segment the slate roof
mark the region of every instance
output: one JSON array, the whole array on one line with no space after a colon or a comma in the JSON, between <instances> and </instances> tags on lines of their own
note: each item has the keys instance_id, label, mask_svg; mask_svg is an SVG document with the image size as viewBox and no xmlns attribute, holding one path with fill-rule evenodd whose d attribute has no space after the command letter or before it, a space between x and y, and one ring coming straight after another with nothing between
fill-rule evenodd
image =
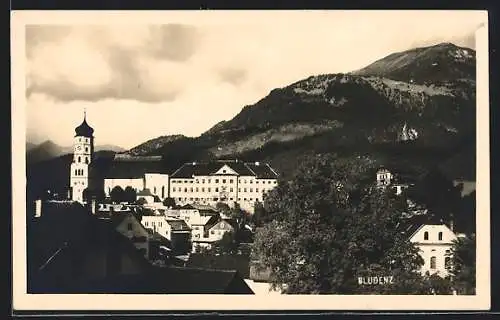
<instances>
[{"instance_id":1,"label":"slate roof","mask_svg":"<svg viewBox=\"0 0 500 320\"><path fill-rule=\"evenodd\" d=\"M169 267L153 267L146 273L131 275L123 275L98 279L79 286L78 291L84 293L102 293L117 294L121 293L136 294L253 294L253 292L236 270L219 270L177 267L171 266Z\"/></svg>"},{"instance_id":2,"label":"slate roof","mask_svg":"<svg viewBox=\"0 0 500 320\"><path fill-rule=\"evenodd\" d=\"M201 268L203 267L218 270L237 270L240 275L245 278L249 278L250 268L250 257L245 255L222 255L216 256L212 254L192 253L189 258L186 264L186 267L190 267Z\"/></svg>"},{"instance_id":3,"label":"slate roof","mask_svg":"<svg viewBox=\"0 0 500 320\"><path fill-rule=\"evenodd\" d=\"M137 191L137 196L154 196L150 191L148 188L146 188L142 190L138 192Z\"/></svg>"},{"instance_id":4,"label":"slate roof","mask_svg":"<svg viewBox=\"0 0 500 320\"><path fill-rule=\"evenodd\" d=\"M232 161L226 160L216 160L218 161L204 162L191 162L183 164L182 166L171 175L171 178L191 178L194 176L208 176L213 175L221 168L225 165L229 166L232 169L240 176L255 176L258 178L277 178L277 174L271 169L269 165L262 163L257 164L255 163L246 163L236 160Z\"/></svg>"},{"instance_id":5,"label":"slate roof","mask_svg":"<svg viewBox=\"0 0 500 320\"><path fill-rule=\"evenodd\" d=\"M67 293L68 287L80 281L84 282L93 276L87 267L94 262L86 260L97 252L103 252L110 259L119 259L120 254L125 254L143 269L149 268L149 263L130 241L115 230L110 220L99 219L87 212L83 212L74 205L69 207L60 206L56 209L50 208L50 213L44 212L45 215L33 221L29 227L27 238L28 278L29 292L34 293L53 292Z\"/></svg>"},{"instance_id":6,"label":"slate roof","mask_svg":"<svg viewBox=\"0 0 500 320\"><path fill-rule=\"evenodd\" d=\"M187 231L191 230L184 220L178 219L171 219L167 218L166 221L171 227L172 231Z\"/></svg>"},{"instance_id":7,"label":"slate roof","mask_svg":"<svg viewBox=\"0 0 500 320\"><path fill-rule=\"evenodd\" d=\"M401 232L403 232L409 237L411 237L422 225L427 224L441 224L444 222L439 221L435 218L432 216L428 214L423 214L425 215L419 215L404 219L400 222L400 224L398 228Z\"/></svg>"}]
</instances>

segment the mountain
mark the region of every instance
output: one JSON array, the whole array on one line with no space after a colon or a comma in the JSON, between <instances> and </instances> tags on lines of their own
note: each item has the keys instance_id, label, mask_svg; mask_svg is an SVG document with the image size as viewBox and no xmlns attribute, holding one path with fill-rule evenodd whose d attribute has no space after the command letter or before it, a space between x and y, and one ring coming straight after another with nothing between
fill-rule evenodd
<instances>
[{"instance_id":1,"label":"mountain","mask_svg":"<svg viewBox=\"0 0 500 320\"><path fill-rule=\"evenodd\" d=\"M392 54L360 70L347 74L331 74L317 75L271 91L268 95L253 105L245 106L239 114L229 121L222 121L197 138L182 137L173 141L165 141L165 137L151 140L139 148L132 149L136 155L163 155L168 158L174 167L185 161L236 157L274 161L278 170L291 171L290 159L301 155L322 152L360 152L399 153L408 157L427 156L431 159L450 156L475 140L475 50L444 43L435 46L413 49Z\"/></svg>"},{"instance_id":2,"label":"mountain","mask_svg":"<svg viewBox=\"0 0 500 320\"><path fill-rule=\"evenodd\" d=\"M26 146L26 158L28 163L36 163L42 161L47 160L58 157L62 155L69 154L73 153L73 147L71 146L67 147L61 146L57 144L50 140L48 140L38 145L28 142ZM105 151L122 152L126 149L117 146L111 145L99 145L95 147L95 151Z\"/></svg>"},{"instance_id":3,"label":"mountain","mask_svg":"<svg viewBox=\"0 0 500 320\"><path fill-rule=\"evenodd\" d=\"M111 151L113 152L118 153L126 151L126 149L115 145L107 144L102 144L104 145L99 145L95 146L95 151Z\"/></svg>"},{"instance_id":4,"label":"mountain","mask_svg":"<svg viewBox=\"0 0 500 320\"><path fill-rule=\"evenodd\" d=\"M370 65L360 70L353 72L354 75L383 77L408 82L422 83L431 82L454 81L460 79L467 81L475 79L475 68L476 64L475 51L469 48L459 47L449 43L442 43L434 46L418 48L402 52L394 53L377 61Z\"/></svg>"},{"instance_id":5,"label":"mountain","mask_svg":"<svg viewBox=\"0 0 500 320\"><path fill-rule=\"evenodd\" d=\"M198 137L164 136L150 140L126 152L135 155L163 155L166 171L173 171L185 162L213 159L237 158L247 161L267 161L285 178L291 174L304 156L322 153L333 153L339 155L368 155L387 165L397 166L402 170L413 171L416 176L431 167L438 166L459 154L468 159L462 163L475 164L475 154L470 146L475 140L475 120L476 116L475 93L475 51L446 43L426 48L418 48L392 54L360 70L345 74L327 74L311 76L282 88L276 88L254 104L245 106L233 119L220 122Z\"/></svg>"},{"instance_id":6,"label":"mountain","mask_svg":"<svg viewBox=\"0 0 500 320\"><path fill-rule=\"evenodd\" d=\"M168 136L163 136L149 140L125 152L126 153L132 155L139 155L147 153L151 150L159 149L168 144L178 140L189 139L182 135L166 135Z\"/></svg>"}]
</instances>

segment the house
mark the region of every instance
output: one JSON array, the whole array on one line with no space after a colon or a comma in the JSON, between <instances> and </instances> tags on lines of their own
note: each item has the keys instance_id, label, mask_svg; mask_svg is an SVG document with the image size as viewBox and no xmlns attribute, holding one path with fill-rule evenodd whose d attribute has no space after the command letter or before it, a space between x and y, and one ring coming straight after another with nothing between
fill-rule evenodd
<instances>
[{"instance_id":1,"label":"house","mask_svg":"<svg viewBox=\"0 0 500 320\"><path fill-rule=\"evenodd\" d=\"M184 220L167 216L155 215L144 215L141 220L141 224L147 229L149 229L158 234L167 240L168 240L171 245L171 249L179 253L189 252L191 248L191 229Z\"/></svg>"},{"instance_id":2,"label":"house","mask_svg":"<svg viewBox=\"0 0 500 320\"><path fill-rule=\"evenodd\" d=\"M136 200L138 201L141 199L145 200L146 204L151 204L155 202L155 195L152 194L150 190L146 188L146 189L139 191L136 196Z\"/></svg>"},{"instance_id":3,"label":"house","mask_svg":"<svg viewBox=\"0 0 500 320\"><path fill-rule=\"evenodd\" d=\"M170 177L170 197L174 199L177 203L182 205L192 203L214 206L217 202L222 202L234 207L235 202L239 203L241 208L253 213L255 201L263 201L264 196L277 185L278 174L267 164L258 162L250 163L246 163L236 160L217 160L215 161L201 163L195 162L186 163L173 173Z\"/></svg>"},{"instance_id":4,"label":"house","mask_svg":"<svg viewBox=\"0 0 500 320\"><path fill-rule=\"evenodd\" d=\"M436 274L445 278L448 274L447 267L451 260L451 254L454 241L457 239L457 235L445 224L441 222L435 221L431 218L424 216L416 216L409 220L408 225L405 231L412 243L419 249L419 254L425 262L421 268L422 275L428 272L430 274Z\"/></svg>"},{"instance_id":5,"label":"house","mask_svg":"<svg viewBox=\"0 0 500 320\"><path fill-rule=\"evenodd\" d=\"M151 267L146 273L131 275L122 275L106 277L87 283L75 288L75 291L82 293L92 293L96 294L100 293L117 294L253 294L253 292L238 272L234 270L215 270L204 268L171 267Z\"/></svg>"},{"instance_id":6,"label":"house","mask_svg":"<svg viewBox=\"0 0 500 320\"><path fill-rule=\"evenodd\" d=\"M382 187L389 186L391 183L393 178L393 174L388 170L384 168L381 168L376 172L377 186Z\"/></svg>"},{"instance_id":7,"label":"house","mask_svg":"<svg viewBox=\"0 0 500 320\"><path fill-rule=\"evenodd\" d=\"M110 217L110 222L114 225L114 229L131 241L134 245L147 259L151 259L150 252L150 241L151 235L131 212L126 212L128 213L116 214Z\"/></svg>"},{"instance_id":8,"label":"house","mask_svg":"<svg viewBox=\"0 0 500 320\"><path fill-rule=\"evenodd\" d=\"M43 203L41 214L29 222L27 229L28 293L70 293L73 287L91 280L111 276L142 273L151 266L142 253L125 237L115 230L113 225L94 216L77 202L67 201Z\"/></svg>"},{"instance_id":9,"label":"house","mask_svg":"<svg viewBox=\"0 0 500 320\"><path fill-rule=\"evenodd\" d=\"M199 233L195 233L195 235L200 235L200 237L193 236L192 241L192 251L195 252L201 248L205 248L210 249L216 241L220 241L223 237L225 233L230 232L235 232L236 230L235 226L230 222L224 219L218 219L213 225L206 224L203 229L203 234Z\"/></svg>"}]
</instances>

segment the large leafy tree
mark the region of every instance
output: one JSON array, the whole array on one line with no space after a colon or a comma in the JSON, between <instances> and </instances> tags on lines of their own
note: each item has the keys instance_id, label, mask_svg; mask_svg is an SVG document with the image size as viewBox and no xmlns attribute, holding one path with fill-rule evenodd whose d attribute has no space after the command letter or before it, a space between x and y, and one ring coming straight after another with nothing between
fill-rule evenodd
<instances>
[{"instance_id":1,"label":"large leafy tree","mask_svg":"<svg viewBox=\"0 0 500 320\"><path fill-rule=\"evenodd\" d=\"M124 201L125 201L125 192L122 187L118 186L116 186L111 190L110 195L110 197L113 202L117 202L118 203Z\"/></svg>"},{"instance_id":2,"label":"large leafy tree","mask_svg":"<svg viewBox=\"0 0 500 320\"><path fill-rule=\"evenodd\" d=\"M287 293L382 293L417 294L423 292L421 275L417 271L423 262L418 254L418 250L410 243L407 235L401 232L399 223L403 212L407 209L406 202L389 191L376 188L374 182L376 164L368 159L357 157L342 159L334 159L328 155L304 161L290 181L278 185L266 200L266 210L271 220L257 232L252 252L253 258L270 270L270 281L275 288L280 288ZM393 284L389 285L365 286L358 283L359 276L393 276Z\"/></svg>"},{"instance_id":3,"label":"large leafy tree","mask_svg":"<svg viewBox=\"0 0 500 320\"><path fill-rule=\"evenodd\" d=\"M448 268L451 274L452 283L458 294L475 295L476 285L476 242L475 235L473 234L466 237L461 237L455 240L450 254L451 259L451 263Z\"/></svg>"},{"instance_id":4,"label":"large leafy tree","mask_svg":"<svg viewBox=\"0 0 500 320\"><path fill-rule=\"evenodd\" d=\"M129 186L127 186L124 191L123 194L123 199L127 202L132 203L136 201L137 193L135 189Z\"/></svg>"}]
</instances>

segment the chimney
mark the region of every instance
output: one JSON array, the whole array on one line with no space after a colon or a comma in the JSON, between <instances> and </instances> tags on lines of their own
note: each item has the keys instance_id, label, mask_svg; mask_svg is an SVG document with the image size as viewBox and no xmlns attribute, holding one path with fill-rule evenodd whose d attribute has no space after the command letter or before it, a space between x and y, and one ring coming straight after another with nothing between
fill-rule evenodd
<instances>
[{"instance_id":1,"label":"chimney","mask_svg":"<svg viewBox=\"0 0 500 320\"><path fill-rule=\"evenodd\" d=\"M41 216L42 212L42 200L40 199L36 200L35 201L35 217L37 218Z\"/></svg>"}]
</instances>

